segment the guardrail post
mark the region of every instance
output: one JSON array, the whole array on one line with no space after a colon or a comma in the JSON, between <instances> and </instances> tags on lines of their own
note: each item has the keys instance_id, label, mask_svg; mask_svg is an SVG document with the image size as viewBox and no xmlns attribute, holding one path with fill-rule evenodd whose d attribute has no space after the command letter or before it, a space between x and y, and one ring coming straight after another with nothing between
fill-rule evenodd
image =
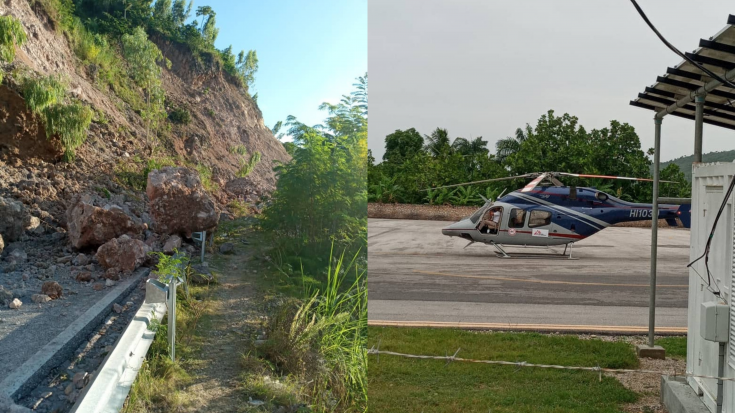
<instances>
[{"instance_id":1,"label":"guardrail post","mask_svg":"<svg viewBox=\"0 0 735 413\"><path fill-rule=\"evenodd\" d=\"M176 323L176 295L177 277L172 276L169 283L168 294L168 340L170 351L170 356L172 361L175 361L175 345Z\"/></svg>"}]
</instances>

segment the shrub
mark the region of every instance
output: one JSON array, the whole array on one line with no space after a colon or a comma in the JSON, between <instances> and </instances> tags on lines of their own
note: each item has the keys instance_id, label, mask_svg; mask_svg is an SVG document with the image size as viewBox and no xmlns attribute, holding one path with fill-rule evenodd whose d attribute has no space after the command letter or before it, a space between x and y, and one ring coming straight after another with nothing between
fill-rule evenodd
<instances>
[{"instance_id":1,"label":"shrub","mask_svg":"<svg viewBox=\"0 0 735 413\"><path fill-rule=\"evenodd\" d=\"M15 57L15 47L23 45L27 40L25 32L20 21L12 16L0 16L0 60L8 62L12 62Z\"/></svg>"},{"instance_id":2,"label":"shrub","mask_svg":"<svg viewBox=\"0 0 735 413\"><path fill-rule=\"evenodd\" d=\"M23 87L23 94L27 107L34 113L39 114L48 107L62 102L65 96L65 87L59 77L53 76L49 76L36 79L30 78L25 80Z\"/></svg>"},{"instance_id":3,"label":"shrub","mask_svg":"<svg viewBox=\"0 0 735 413\"><path fill-rule=\"evenodd\" d=\"M201 164L197 164L195 168L199 172L201 182L203 186L207 191L211 192L215 190L215 185L212 180L212 170L205 165Z\"/></svg>"},{"instance_id":4,"label":"shrub","mask_svg":"<svg viewBox=\"0 0 735 413\"><path fill-rule=\"evenodd\" d=\"M238 178L243 178L249 175L253 170L261 158L261 154L259 152L255 152L247 162L243 159L241 159L240 168L237 173Z\"/></svg>"},{"instance_id":5,"label":"shrub","mask_svg":"<svg viewBox=\"0 0 735 413\"><path fill-rule=\"evenodd\" d=\"M59 135L64 151L64 160L71 163L75 158L75 150L85 142L87 137L87 132L92 119L93 113L91 109L79 103L74 103L67 105L58 104L49 107L44 110L44 115L47 135L49 138L54 135Z\"/></svg>"},{"instance_id":6,"label":"shrub","mask_svg":"<svg viewBox=\"0 0 735 413\"><path fill-rule=\"evenodd\" d=\"M231 154L235 154L243 156L246 156L247 152L247 148L243 145L239 145L229 146L228 150Z\"/></svg>"},{"instance_id":7,"label":"shrub","mask_svg":"<svg viewBox=\"0 0 735 413\"><path fill-rule=\"evenodd\" d=\"M189 111L185 108L176 108L169 114L169 118L172 122L186 125L191 122L191 116Z\"/></svg>"}]
</instances>

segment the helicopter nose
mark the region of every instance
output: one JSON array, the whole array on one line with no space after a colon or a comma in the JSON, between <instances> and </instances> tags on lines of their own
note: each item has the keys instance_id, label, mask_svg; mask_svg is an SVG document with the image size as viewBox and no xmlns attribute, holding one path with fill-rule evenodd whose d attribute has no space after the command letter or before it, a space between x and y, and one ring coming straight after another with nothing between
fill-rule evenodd
<instances>
[{"instance_id":1,"label":"helicopter nose","mask_svg":"<svg viewBox=\"0 0 735 413\"><path fill-rule=\"evenodd\" d=\"M467 228L463 221L462 221L451 224L447 227L442 229L442 234L448 236L459 236L460 234L458 230L463 228Z\"/></svg>"}]
</instances>

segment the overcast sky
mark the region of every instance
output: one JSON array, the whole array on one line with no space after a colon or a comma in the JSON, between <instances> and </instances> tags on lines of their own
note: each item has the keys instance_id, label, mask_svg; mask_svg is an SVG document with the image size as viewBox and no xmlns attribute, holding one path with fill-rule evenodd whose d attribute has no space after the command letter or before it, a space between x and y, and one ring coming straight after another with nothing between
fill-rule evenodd
<instances>
[{"instance_id":1,"label":"overcast sky","mask_svg":"<svg viewBox=\"0 0 735 413\"><path fill-rule=\"evenodd\" d=\"M641 139L643 150L653 147L654 112L628 105L630 101L681 59L665 47L639 16L628 0L493 1L489 0L368 0L368 40L370 87L369 147L378 161L382 160L385 136L398 129L415 128L424 135L438 127L447 128L451 137L484 137L493 152L497 140L512 135L516 128L535 124L547 110L574 115L587 130L606 127L612 119L633 125ZM726 25L729 12L735 14L735 2L722 0L637 0L651 21L668 40L682 51L693 51L701 38L713 36ZM693 121L667 116L662 126L662 161L693 154ZM703 152L735 149L735 131L704 124Z\"/></svg>"}]
</instances>

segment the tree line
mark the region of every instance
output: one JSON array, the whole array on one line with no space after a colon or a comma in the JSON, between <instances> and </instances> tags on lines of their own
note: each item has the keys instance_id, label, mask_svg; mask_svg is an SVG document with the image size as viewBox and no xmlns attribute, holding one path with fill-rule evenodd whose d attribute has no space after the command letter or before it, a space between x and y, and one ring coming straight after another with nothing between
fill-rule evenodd
<instances>
[{"instance_id":1,"label":"tree line","mask_svg":"<svg viewBox=\"0 0 735 413\"><path fill-rule=\"evenodd\" d=\"M482 205L482 196L495 199L502 191L511 192L526 184L528 180L521 179L434 190L430 188L460 183L539 172L551 171L651 178L652 148L645 152L641 148L640 139L631 125L612 120L608 127L587 131L579 122L577 117L565 113L559 117L550 110L539 118L535 127L516 128L515 135L498 140L493 151L488 147L488 142L481 137L470 139L459 137L452 139L447 129L437 128L429 134L423 135L413 128L395 131L385 137L385 151L382 162L377 163L370 151L368 155L368 184L370 201L423 204ZM565 178L565 185L591 186L627 201L638 202L652 202L652 183L613 180ZM680 184L661 184L660 196L689 197L692 189L676 164L670 164L661 170L661 179L674 181Z\"/></svg>"}]
</instances>

